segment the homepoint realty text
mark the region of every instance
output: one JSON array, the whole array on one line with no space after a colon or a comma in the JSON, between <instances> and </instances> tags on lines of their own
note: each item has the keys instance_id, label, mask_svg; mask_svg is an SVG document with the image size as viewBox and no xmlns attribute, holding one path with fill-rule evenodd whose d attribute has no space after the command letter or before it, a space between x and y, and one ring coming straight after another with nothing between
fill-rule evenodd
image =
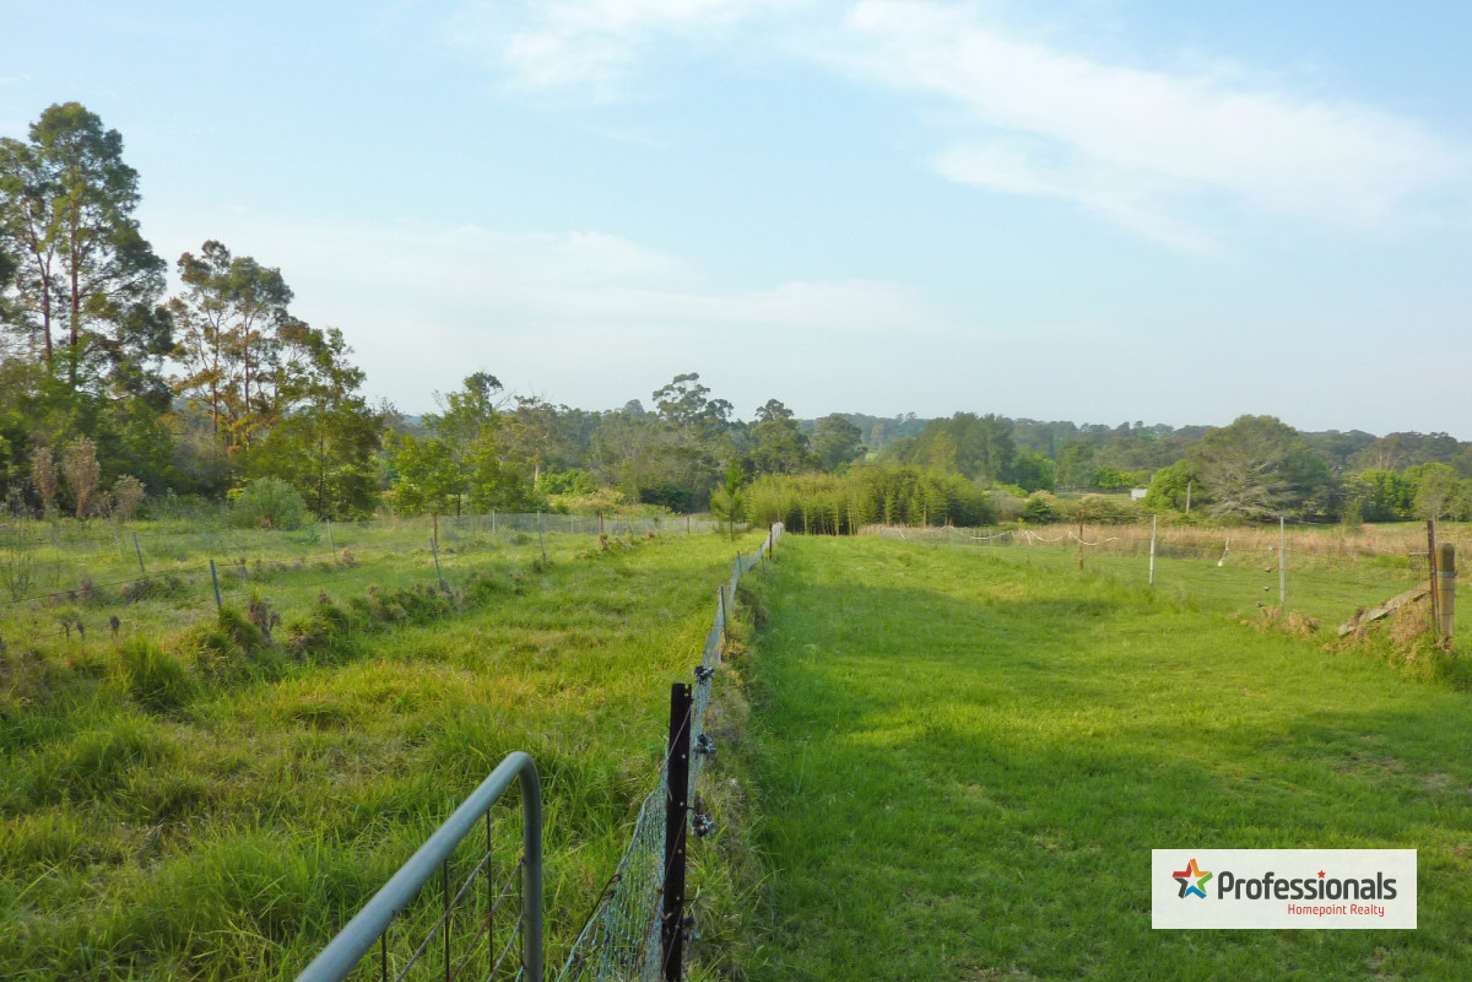
<instances>
[{"instance_id":1,"label":"homepoint realty text","mask_svg":"<svg viewBox=\"0 0 1472 982\"><path fill-rule=\"evenodd\" d=\"M1189 847L1151 850L1152 927L1159 929L1357 929L1414 929L1416 925L1416 850L1241 850L1195 849Z\"/></svg>"}]
</instances>

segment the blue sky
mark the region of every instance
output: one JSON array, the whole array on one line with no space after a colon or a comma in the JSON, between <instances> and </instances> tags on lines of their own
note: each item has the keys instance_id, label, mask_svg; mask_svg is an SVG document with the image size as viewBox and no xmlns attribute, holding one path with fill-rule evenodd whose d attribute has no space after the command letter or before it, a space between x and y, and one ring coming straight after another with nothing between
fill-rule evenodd
<instances>
[{"instance_id":1,"label":"blue sky","mask_svg":"<svg viewBox=\"0 0 1472 982\"><path fill-rule=\"evenodd\" d=\"M472 369L490 369L512 388L595 409L644 397L678 371L695 370L744 415L774 395L805 416L838 410L943 414L962 409L1091 421L1225 422L1243 412L1272 412L1301 427L1443 430L1471 438L1472 136L1465 96L1472 88L1472 5L1312 3L1185 4L1090 0L1059 4L764 0L579 0L362 3L9 3L0 40L0 132L16 136L47 103L77 98L122 131L144 186L143 231L170 261L210 237L284 270L302 317L346 330L375 393L416 412Z\"/></svg>"}]
</instances>

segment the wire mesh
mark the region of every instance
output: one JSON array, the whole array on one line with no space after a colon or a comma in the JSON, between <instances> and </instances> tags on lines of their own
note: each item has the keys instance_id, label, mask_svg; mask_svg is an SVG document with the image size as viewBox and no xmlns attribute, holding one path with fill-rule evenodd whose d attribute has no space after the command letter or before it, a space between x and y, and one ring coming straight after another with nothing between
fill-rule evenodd
<instances>
[{"instance_id":1,"label":"wire mesh","mask_svg":"<svg viewBox=\"0 0 1472 982\"><path fill-rule=\"evenodd\" d=\"M665 809L669 794L667 756L660 767L654 787L641 804L630 839L612 876L574 942L558 978L562 980L654 980L664 977L661 944L661 911L665 848ZM706 715L713 695L715 672L721 660L727 626L741 577L760 563L783 530L778 524L756 552L735 557L730 577L721 584L692 689L688 788L679 799L693 803L698 783L713 754L699 750L705 734Z\"/></svg>"}]
</instances>

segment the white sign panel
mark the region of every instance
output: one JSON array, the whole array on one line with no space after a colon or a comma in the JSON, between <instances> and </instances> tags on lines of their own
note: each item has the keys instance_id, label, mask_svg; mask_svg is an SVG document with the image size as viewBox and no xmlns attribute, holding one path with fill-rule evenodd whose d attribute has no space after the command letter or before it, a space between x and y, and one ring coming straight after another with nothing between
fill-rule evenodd
<instances>
[{"instance_id":1,"label":"white sign panel","mask_svg":"<svg viewBox=\"0 0 1472 982\"><path fill-rule=\"evenodd\" d=\"M1158 929L1415 929L1417 925L1416 888L1417 850L1226 850L1184 848L1151 850L1152 927Z\"/></svg>"}]
</instances>

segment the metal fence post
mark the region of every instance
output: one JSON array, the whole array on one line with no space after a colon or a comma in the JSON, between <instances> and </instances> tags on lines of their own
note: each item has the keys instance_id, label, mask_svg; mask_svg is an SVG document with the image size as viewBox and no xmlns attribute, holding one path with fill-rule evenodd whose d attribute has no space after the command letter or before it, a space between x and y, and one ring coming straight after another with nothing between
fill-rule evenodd
<instances>
[{"instance_id":1,"label":"metal fence post","mask_svg":"<svg viewBox=\"0 0 1472 982\"><path fill-rule=\"evenodd\" d=\"M143 559L138 535L135 531L133 534L133 542L135 546L135 552L140 571L146 576L146 570Z\"/></svg>"},{"instance_id":2,"label":"metal fence post","mask_svg":"<svg viewBox=\"0 0 1472 982\"><path fill-rule=\"evenodd\" d=\"M1455 635L1455 592L1457 575L1454 543L1442 543L1439 548L1436 576L1438 597L1437 610L1439 622L1439 635L1445 645L1449 647Z\"/></svg>"},{"instance_id":3,"label":"metal fence post","mask_svg":"<svg viewBox=\"0 0 1472 982\"><path fill-rule=\"evenodd\" d=\"M1156 543L1158 515L1152 515L1152 527L1149 551L1149 562L1148 583L1152 588L1155 581L1156 549Z\"/></svg>"},{"instance_id":4,"label":"metal fence post","mask_svg":"<svg viewBox=\"0 0 1472 982\"><path fill-rule=\"evenodd\" d=\"M664 877L662 896L661 951L664 980L678 980L682 978L686 834L688 818L688 783L692 690L690 685L676 682L671 687L666 794Z\"/></svg>"},{"instance_id":5,"label":"metal fence post","mask_svg":"<svg viewBox=\"0 0 1472 982\"><path fill-rule=\"evenodd\" d=\"M215 559L211 558L209 564L212 582L214 596L218 613L222 608L222 600Z\"/></svg>"},{"instance_id":6,"label":"metal fence post","mask_svg":"<svg viewBox=\"0 0 1472 982\"><path fill-rule=\"evenodd\" d=\"M327 535L329 543L329 548L332 553L336 554L335 544L332 529L332 522L329 520L325 522Z\"/></svg>"},{"instance_id":7,"label":"metal fence post","mask_svg":"<svg viewBox=\"0 0 1472 982\"><path fill-rule=\"evenodd\" d=\"M543 516L539 509L537 513L539 539L542 561L545 566L547 560L547 555L545 545L544 525Z\"/></svg>"}]
</instances>

